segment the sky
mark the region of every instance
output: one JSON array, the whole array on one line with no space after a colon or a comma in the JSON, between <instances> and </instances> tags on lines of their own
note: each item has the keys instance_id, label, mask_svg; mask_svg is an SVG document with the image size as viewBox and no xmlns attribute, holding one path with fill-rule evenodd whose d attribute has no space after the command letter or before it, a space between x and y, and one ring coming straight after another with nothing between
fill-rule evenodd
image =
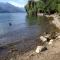
<instances>
[{"instance_id":1,"label":"sky","mask_svg":"<svg viewBox=\"0 0 60 60\"><path fill-rule=\"evenodd\" d=\"M27 4L28 0L0 0L0 2L7 2L18 7L23 7Z\"/></svg>"}]
</instances>

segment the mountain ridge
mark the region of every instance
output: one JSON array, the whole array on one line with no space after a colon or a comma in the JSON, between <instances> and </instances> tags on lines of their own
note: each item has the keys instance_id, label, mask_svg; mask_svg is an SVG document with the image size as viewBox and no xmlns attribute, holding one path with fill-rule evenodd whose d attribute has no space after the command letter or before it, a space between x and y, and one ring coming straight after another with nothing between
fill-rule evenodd
<instances>
[{"instance_id":1,"label":"mountain ridge","mask_svg":"<svg viewBox=\"0 0 60 60\"><path fill-rule=\"evenodd\" d=\"M4 3L0 2L0 13L7 13L5 12L10 13L16 13L21 12L25 12L25 9L23 8L17 7L9 3Z\"/></svg>"}]
</instances>

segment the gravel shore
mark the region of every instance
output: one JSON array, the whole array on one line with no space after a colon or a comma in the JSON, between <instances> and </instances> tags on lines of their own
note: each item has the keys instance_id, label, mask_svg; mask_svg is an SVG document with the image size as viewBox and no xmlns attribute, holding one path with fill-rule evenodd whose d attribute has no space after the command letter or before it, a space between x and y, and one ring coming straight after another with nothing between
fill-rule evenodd
<instances>
[{"instance_id":1,"label":"gravel shore","mask_svg":"<svg viewBox=\"0 0 60 60\"><path fill-rule=\"evenodd\" d=\"M8 60L60 60L60 39L56 39L53 43L52 45L47 45L48 50L38 53L40 54L35 53L35 49L25 52L27 53L21 54L19 54L21 53L15 50L14 52L11 53L11 51L9 55L7 56L10 56L5 59Z\"/></svg>"}]
</instances>

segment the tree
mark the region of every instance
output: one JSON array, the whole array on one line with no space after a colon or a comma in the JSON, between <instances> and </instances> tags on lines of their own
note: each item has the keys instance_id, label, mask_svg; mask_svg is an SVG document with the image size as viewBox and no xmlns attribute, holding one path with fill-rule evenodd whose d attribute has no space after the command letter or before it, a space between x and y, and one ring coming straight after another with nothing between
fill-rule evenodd
<instances>
[{"instance_id":1,"label":"tree","mask_svg":"<svg viewBox=\"0 0 60 60\"><path fill-rule=\"evenodd\" d=\"M44 11L45 5L43 1L41 0L39 0L36 5L37 7L37 11L41 13L45 12Z\"/></svg>"},{"instance_id":2,"label":"tree","mask_svg":"<svg viewBox=\"0 0 60 60\"><path fill-rule=\"evenodd\" d=\"M60 10L60 0L40 0L36 2L35 2L32 0L31 2L30 0L26 6L26 9L27 13L31 15L36 15L39 11L40 13L43 12L41 13L51 14L57 12L59 12Z\"/></svg>"}]
</instances>

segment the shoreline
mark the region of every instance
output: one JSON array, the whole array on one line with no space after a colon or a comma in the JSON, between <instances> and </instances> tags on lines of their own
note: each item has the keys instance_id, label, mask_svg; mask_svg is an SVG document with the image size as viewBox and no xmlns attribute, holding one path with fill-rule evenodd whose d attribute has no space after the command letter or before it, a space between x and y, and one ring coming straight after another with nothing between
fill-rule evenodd
<instances>
[{"instance_id":1,"label":"shoreline","mask_svg":"<svg viewBox=\"0 0 60 60\"><path fill-rule=\"evenodd\" d=\"M58 58L60 59L59 56L60 56L60 50L59 49L60 49L59 45L60 46L60 43L59 42L60 42L60 39L55 39L52 45L47 45L48 50L47 51L45 51L38 54L35 53L36 46L38 46L36 45L36 42L37 44L39 43L39 36L38 39L32 41L26 40L27 41L17 42L17 44L13 43L8 45L7 47L4 47L2 49L7 49L6 53L7 52L7 56L5 56L6 58L1 57L0 60L48 60L49 59L49 60L53 60L54 59L54 60L57 60ZM54 17L54 20L52 20L52 24L54 24L54 25L58 25L59 22L55 23L57 19L56 17L56 15L46 15L46 17ZM22 49L23 51L20 51L18 49L16 49L16 46L22 47L20 46L20 43L22 44L24 44L23 48L25 48L25 49ZM55 27L59 27L60 25ZM55 22L53 23L53 21ZM28 47L27 45L29 45ZM21 52L23 53L21 54ZM56 55L57 57L55 57ZM58 17L58 16L57 16ZM60 29L60 28L59 28ZM36 41L37 40L37 41ZM19 44L18 43L19 43ZM31 43L32 43L32 44ZM31 44L31 45L30 45ZM26 47L27 46L27 47ZM25 51L24 50L25 50ZM24 52L23 52L24 51Z\"/></svg>"},{"instance_id":2,"label":"shoreline","mask_svg":"<svg viewBox=\"0 0 60 60\"><path fill-rule=\"evenodd\" d=\"M49 15L44 15L43 13L39 13L36 15L41 16L46 16L47 18L52 17L53 18L52 23L53 24L59 29L60 29L60 20L59 22L60 18L59 14L55 14L57 13Z\"/></svg>"},{"instance_id":3,"label":"shoreline","mask_svg":"<svg viewBox=\"0 0 60 60\"><path fill-rule=\"evenodd\" d=\"M36 45L35 47L27 49L24 53L21 54L19 50L16 50L16 49L12 47L13 48L9 51L7 52L10 54L6 55L9 57L6 57L6 60L49 60L47 59L52 60L54 59L55 60L59 59L58 60L60 59L59 55L60 57L60 39L56 38L57 39L54 39L53 43L50 45L46 45L48 49L48 50L41 52L37 54L35 51L37 45L35 44ZM40 42L38 42L39 40L38 38L37 40L37 44ZM29 47L32 47L34 44L33 44ZM60 34L58 32L59 36L60 36ZM21 52L23 52L22 50ZM2 60L1 58L0 60ZM30 51L30 49L31 49L31 50ZM28 52L28 50L29 50L29 51Z\"/></svg>"}]
</instances>

